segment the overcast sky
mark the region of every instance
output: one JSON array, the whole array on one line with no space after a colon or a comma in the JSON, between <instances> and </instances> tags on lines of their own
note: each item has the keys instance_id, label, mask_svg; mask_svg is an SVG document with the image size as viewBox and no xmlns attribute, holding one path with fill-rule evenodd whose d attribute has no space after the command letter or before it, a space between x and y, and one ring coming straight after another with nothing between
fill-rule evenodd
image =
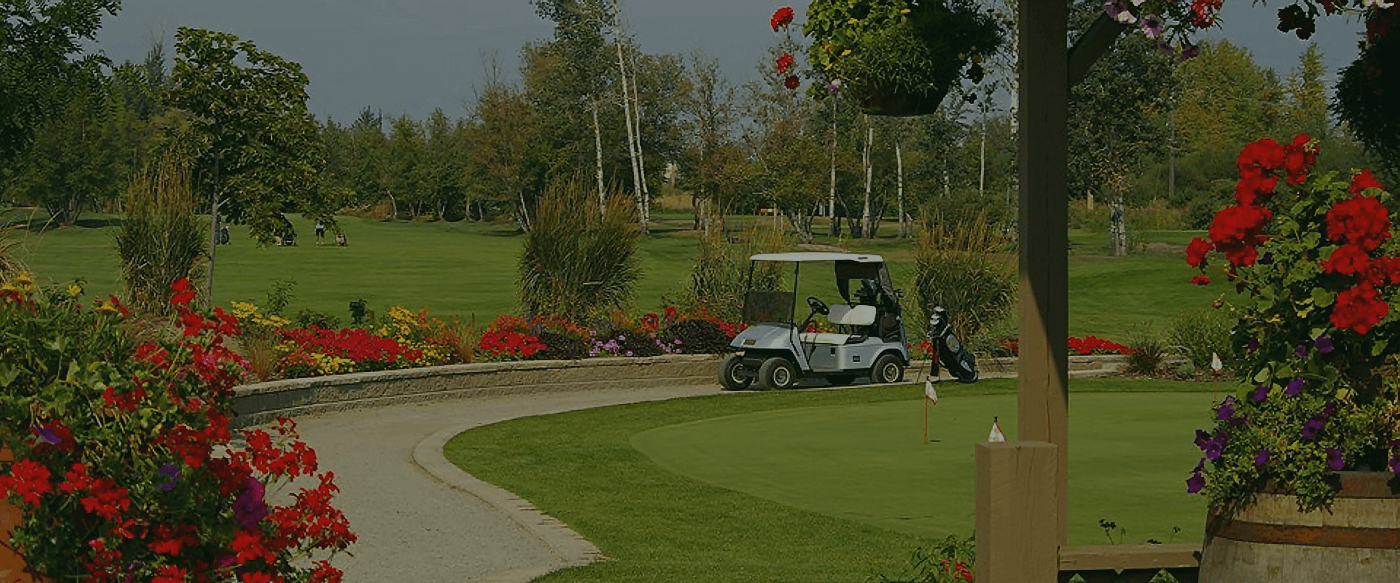
<instances>
[{"instance_id":1,"label":"overcast sky","mask_svg":"<svg viewBox=\"0 0 1400 583\"><path fill-rule=\"evenodd\" d=\"M452 118L467 115L464 106L484 80L487 59L494 53L511 80L518 79L518 53L525 43L550 37L552 24L537 17L528 0L130 0L115 17L107 17L98 38L100 48L116 62L142 59L153 38L165 37L168 55L173 55L173 32L182 25L224 31L255 42L259 47L301 64L310 79L310 110L319 117L349 122L367 105L391 115L407 114L420 119L439 106ZM737 84L756 76L756 63L774 37L767 18L781 4L740 0L624 0L622 6L628 24L646 53L687 53L697 48L720 60L726 75ZM1224 27L1206 36L1224 36L1251 49L1258 63L1287 76L1306 44L1276 30L1276 10L1288 3L1275 1L1268 7L1253 7L1245 0L1225 0ZM1335 17L1320 21L1316 38L1325 54L1330 75L1355 58L1358 23ZM800 25L807 2L795 2Z\"/></svg>"}]
</instances>

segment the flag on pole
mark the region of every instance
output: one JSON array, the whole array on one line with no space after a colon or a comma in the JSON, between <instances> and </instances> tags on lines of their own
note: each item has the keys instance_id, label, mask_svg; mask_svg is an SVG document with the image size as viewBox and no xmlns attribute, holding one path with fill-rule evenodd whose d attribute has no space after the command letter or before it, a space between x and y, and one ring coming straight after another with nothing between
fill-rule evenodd
<instances>
[{"instance_id":1,"label":"flag on pole","mask_svg":"<svg viewBox=\"0 0 1400 583\"><path fill-rule=\"evenodd\" d=\"M1218 374L1223 368L1223 364L1218 354L1213 351L1212 356L1211 367L1214 373Z\"/></svg>"},{"instance_id":2,"label":"flag on pole","mask_svg":"<svg viewBox=\"0 0 1400 583\"><path fill-rule=\"evenodd\" d=\"M938 393L936 390L935 383L931 380L926 380L925 385L925 397L935 405L938 403L939 397Z\"/></svg>"},{"instance_id":3,"label":"flag on pole","mask_svg":"<svg viewBox=\"0 0 1400 583\"><path fill-rule=\"evenodd\" d=\"M995 416L994 418L994 423L989 435L988 441L992 443L1004 443L1006 440L999 426L999 422Z\"/></svg>"}]
</instances>

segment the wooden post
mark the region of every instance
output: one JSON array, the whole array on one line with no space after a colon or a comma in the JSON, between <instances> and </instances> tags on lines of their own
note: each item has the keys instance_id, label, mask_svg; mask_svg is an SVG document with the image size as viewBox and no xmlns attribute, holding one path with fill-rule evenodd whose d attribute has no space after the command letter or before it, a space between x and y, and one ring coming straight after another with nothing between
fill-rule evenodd
<instances>
[{"instance_id":1,"label":"wooden post","mask_svg":"<svg viewBox=\"0 0 1400 583\"><path fill-rule=\"evenodd\" d=\"M1020 355L1018 369L1018 436L1021 441L1044 442L1057 446L1058 466L1055 474L1058 508L1055 514L1055 539L1063 547L1066 538L1068 443L1068 384L1066 336L1068 332L1067 235L1067 138L1069 84L1066 3L1059 0L1019 0L1019 47L1021 59L1019 106L1020 154L1019 242L1020 246ZM979 574L982 565L979 542Z\"/></svg>"},{"instance_id":2,"label":"wooden post","mask_svg":"<svg viewBox=\"0 0 1400 583\"><path fill-rule=\"evenodd\" d=\"M1059 547L1055 533L1059 523L1057 495L1060 475L1057 447L1050 443L1021 441L1013 443L980 443L975 446L976 484L976 549L975 580L980 583L1053 583L1059 578Z\"/></svg>"}]
</instances>

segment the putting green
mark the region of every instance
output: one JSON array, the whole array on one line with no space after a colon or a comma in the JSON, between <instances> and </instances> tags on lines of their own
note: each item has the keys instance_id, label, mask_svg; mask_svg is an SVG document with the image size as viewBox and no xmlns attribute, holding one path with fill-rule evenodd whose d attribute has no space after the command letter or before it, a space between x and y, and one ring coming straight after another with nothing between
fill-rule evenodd
<instances>
[{"instance_id":1,"label":"putting green","mask_svg":"<svg viewBox=\"0 0 1400 583\"><path fill-rule=\"evenodd\" d=\"M633 435L631 444L665 469L708 483L823 514L923 536L935 537L970 533L974 526L973 444L986 440L994 414L1008 437L1015 439L1016 395L947 397L929 411L929 444L922 443L923 406L919 400L777 410L708 419L658 428ZM1108 544L1098 520L1111 520L1127 530L1119 542L1200 540L1203 532L1204 499L1186 494L1184 480L1200 455L1191 438L1212 398L1204 393L1086 393L1071 395L1070 504L1069 536L1071 544Z\"/></svg>"}]
</instances>

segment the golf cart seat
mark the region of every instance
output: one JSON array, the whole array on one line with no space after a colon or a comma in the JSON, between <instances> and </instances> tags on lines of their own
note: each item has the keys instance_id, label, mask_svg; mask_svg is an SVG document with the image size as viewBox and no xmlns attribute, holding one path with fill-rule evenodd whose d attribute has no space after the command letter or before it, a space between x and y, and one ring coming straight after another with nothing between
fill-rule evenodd
<instances>
[{"instance_id":1,"label":"golf cart seat","mask_svg":"<svg viewBox=\"0 0 1400 583\"><path fill-rule=\"evenodd\" d=\"M877 310L875 306L867 305L832 304L829 309L828 320L833 325L863 328L873 325L877 317ZM803 333L799 336L803 342L819 344L826 344L841 345L850 342L861 342L867 337L863 334L823 333Z\"/></svg>"}]
</instances>

